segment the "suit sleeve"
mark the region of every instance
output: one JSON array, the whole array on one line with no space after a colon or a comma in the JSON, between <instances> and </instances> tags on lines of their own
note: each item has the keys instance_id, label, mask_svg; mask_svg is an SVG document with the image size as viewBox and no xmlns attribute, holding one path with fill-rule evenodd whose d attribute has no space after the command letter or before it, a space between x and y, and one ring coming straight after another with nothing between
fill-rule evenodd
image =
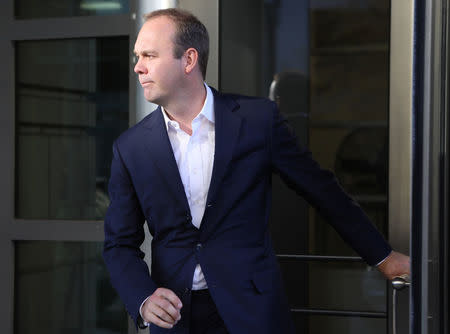
<instances>
[{"instance_id":1,"label":"suit sleeve","mask_svg":"<svg viewBox=\"0 0 450 334\"><path fill-rule=\"evenodd\" d=\"M103 256L111 277L111 281L125 305L127 310L137 326L139 311L142 301L154 292L157 287L150 276L147 264L143 261L144 253L140 250L140 246L144 240L145 236L143 226L145 220L128 172L121 157L117 143L113 144L113 157L109 185L110 205L107 211L104 223L105 238Z\"/></svg>"},{"instance_id":2,"label":"suit sleeve","mask_svg":"<svg viewBox=\"0 0 450 334\"><path fill-rule=\"evenodd\" d=\"M272 108L272 119L270 144L272 167L273 172L279 174L285 183L298 194L304 197L326 220L353 249L370 265L375 265L385 258L392 250L390 246L378 231L360 207L340 186L333 173L322 169L313 159L310 151L299 147L297 139L284 117L279 112L274 102Z\"/></svg>"}]
</instances>

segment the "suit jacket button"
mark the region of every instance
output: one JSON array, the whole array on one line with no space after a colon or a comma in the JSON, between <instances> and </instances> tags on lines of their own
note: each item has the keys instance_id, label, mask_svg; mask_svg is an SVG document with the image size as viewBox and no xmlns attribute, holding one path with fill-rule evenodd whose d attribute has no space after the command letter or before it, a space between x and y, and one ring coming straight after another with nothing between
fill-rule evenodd
<instances>
[{"instance_id":1,"label":"suit jacket button","mask_svg":"<svg viewBox=\"0 0 450 334\"><path fill-rule=\"evenodd\" d=\"M186 220L187 222L191 222L192 220L192 218L190 214L186 214Z\"/></svg>"},{"instance_id":2,"label":"suit jacket button","mask_svg":"<svg viewBox=\"0 0 450 334\"><path fill-rule=\"evenodd\" d=\"M202 248L202 244L200 243L199 242L196 246L196 249L199 250Z\"/></svg>"}]
</instances>

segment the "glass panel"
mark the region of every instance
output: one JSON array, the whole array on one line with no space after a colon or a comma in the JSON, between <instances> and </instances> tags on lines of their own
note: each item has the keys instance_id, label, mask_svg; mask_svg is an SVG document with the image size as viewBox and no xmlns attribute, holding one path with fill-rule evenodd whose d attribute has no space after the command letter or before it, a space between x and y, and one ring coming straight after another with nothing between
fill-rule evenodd
<instances>
[{"instance_id":1,"label":"glass panel","mask_svg":"<svg viewBox=\"0 0 450 334\"><path fill-rule=\"evenodd\" d=\"M246 1L229 0L220 2L220 42L220 89L225 92L268 97L275 101L297 134L300 144L309 147L314 157L322 167L333 171L346 191L355 198L383 234L387 233L388 128L389 36L390 4L389 0L252 0ZM291 307L361 311L386 312L386 282L378 271L362 263L300 261L281 259L280 263ZM286 187L278 176L274 176L271 227L275 250L279 254L300 254L353 256L357 255L322 218L302 199ZM294 314L299 333L386 333L386 319L320 316Z\"/></svg>"},{"instance_id":2,"label":"glass panel","mask_svg":"<svg viewBox=\"0 0 450 334\"><path fill-rule=\"evenodd\" d=\"M38 1L32 0L15 0L15 18L20 19L45 18L54 17L66 17L79 16L100 15L123 14L129 12L129 0L56 0L42 0Z\"/></svg>"},{"instance_id":3,"label":"glass panel","mask_svg":"<svg viewBox=\"0 0 450 334\"><path fill-rule=\"evenodd\" d=\"M357 334L382 334L387 333L387 324L385 319L375 318L345 317L318 315L309 315L294 313L292 315L296 327L297 333L303 333L326 334L334 333Z\"/></svg>"},{"instance_id":4,"label":"glass panel","mask_svg":"<svg viewBox=\"0 0 450 334\"><path fill-rule=\"evenodd\" d=\"M344 1L336 0L251 0L244 2L237 0L221 1L221 42L220 87L221 91L269 97L277 102L282 113L287 117L297 134L300 143L309 147L315 159L325 168L333 171L346 191L357 200L383 234L387 234L387 174L388 142L387 127L388 117L389 1L359 0ZM283 184L279 177L275 176L273 182L272 233L276 251L283 254L356 255L308 204Z\"/></svg>"},{"instance_id":5,"label":"glass panel","mask_svg":"<svg viewBox=\"0 0 450 334\"><path fill-rule=\"evenodd\" d=\"M64 242L42 241L21 241L16 243L15 288L15 334L43 333L48 334L75 333L80 334L109 333L123 334L127 332L127 315L124 307L110 284L109 277L101 256L103 246L101 242Z\"/></svg>"},{"instance_id":6,"label":"glass panel","mask_svg":"<svg viewBox=\"0 0 450 334\"><path fill-rule=\"evenodd\" d=\"M330 310L355 311L386 312L386 282L381 273L369 266L362 263L301 261L292 259L279 259L283 275L285 287L291 307L292 308L332 309Z\"/></svg>"},{"instance_id":7,"label":"glass panel","mask_svg":"<svg viewBox=\"0 0 450 334\"><path fill-rule=\"evenodd\" d=\"M35 41L16 42L16 217L28 219L78 219L89 220L102 219L109 202L107 194L107 183L112 155L112 141L128 127L128 37Z\"/></svg>"}]
</instances>

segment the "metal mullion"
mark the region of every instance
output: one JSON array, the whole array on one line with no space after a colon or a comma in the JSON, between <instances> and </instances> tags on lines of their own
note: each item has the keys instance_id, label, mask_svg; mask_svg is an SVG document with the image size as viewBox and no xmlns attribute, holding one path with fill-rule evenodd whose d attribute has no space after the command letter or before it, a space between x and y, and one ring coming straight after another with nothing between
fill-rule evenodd
<instances>
[{"instance_id":1,"label":"metal mullion","mask_svg":"<svg viewBox=\"0 0 450 334\"><path fill-rule=\"evenodd\" d=\"M429 4L431 15L426 19L431 41L429 67L429 84L428 88L430 99L423 111L429 114L428 134L429 132L428 145L429 158L428 167L428 179L424 178L423 185L428 185L430 195L428 199L429 203L428 229L428 271L426 275L429 283L424 287L429 301L424 301L428 306L427 313L423 315L422 321L427 323L429 332L444 332L443 326L444 322L442 318L448 317L447 313L443 313L443 291L447 281L443 281L443 267L445 260L442 256L443 239L442 226L447 221L443 219L447 203L443 202L446 176L444 167L445 147L445 133L446 81L446 67L447 63L446 42L446 25L445 14L447 9L445 1Z\"/></svg>"},{"instance_id":2,"label":"metal mullion","mask_svg":"<svg viewBox=\"0 0 450 334\"><path fill-rule=\"evenodd\" d=\"M445 39L444 41L445 45L442 63L445 64L445 69L442 88L443 103L442 118L442 183L441 206L442 213L440 226L441 230L440 233L442 242L441 249L442 265L441 282L442 290L441 294L442 298L441 313L441 326L440 330L442 333L449 332L449 319L447 315L449 314L449 291L448 287L449 275L449 269L448 262L444 259L447 259L449 254L449 229L448 224L444 223L449 221L449 211L448 207L449 199L449 147L449 133L450 129L449 124L450 115L449 100L448 94L450 86L449 81L450 66L449 62L450 58L450 15L449 0L444 0L443 4L445 8L445 16L443 19L445 23L444 35Z\"/></svg>"},{"instance_id":3,"label":"metal mullion","mask_svg":"<svg viewBox=\"0 0 450 334\"><path fill-rule=\"evenodd\" d=\"M448 105L448 94L449 88L448 81L449 65L448 61L449 57L449 15L448 0L443 0L440 7L435 15L441 16L439 47L435 51L439 58L440 66L435 69L440 85L438 98L440 102L438 112L436 116L436 127L439 128L439 136L438 143L439 150L435 158L439 177L435 185L438 196L439 205L437 217L433 220L439 222L436 227L437 240L439 244L436 250L438 259L437 270L438 279L437 298L438 299L436 312L439 318L435 328L441 333L448 333L448 267L447 263L448 245L448 188L449 184L448 159L448 114L449 110ZM434 133L437 133L435 128Z\"/></svg>"},{"instance_id":4,"label":"metal mullion","mask_svg":"<svg viewBox=\"0 0 450 334\"><path fill-rule=\"evenodd\" d=\"M13 84L14 80L14 70L15 64L14 53L12 45L9 41L0 39L0 48L2 51L0 54L0 73L2 73L0 80L0 85L2 88L0 92L0 102L2 106L0 114L0 122L2 126L0 133L0 150L3 156L2 163L2 169L0 180L0 202L2 203L0 207L0 232L4 228L12 215L14 204L14 196L10 195L14 193L14 169L15 165L14 160L15 154L14 150L15 140L15 117L14 113L15 99L15 88Z\"/></svg>"},{"instance_id":5,"label":"metal mullion","mask_svg":"<svg viewBox=\"0 0 450 334\"><path fill-rule=\"evenodd\" d=\"M30 40L53 39L80 38L130 35L130 18L129 14L123 14L121 15L76 17L64 18L33 19L27 20L14 20L10 23L8 31L6 34L7 39L12 40Z\"/></svg>"},{"instance_id":6,"label":"metal mullion","mask_svg":"<svg viewBox=\"0 0 450 334\"><path fill-rule=\"evenodd\" d=\"M14 250L12 242L1 237L0 250L0 258L2 262L2 274L0 277L0 297L2 301L0 305L0 320L2 323L2 332L8 334L13 333L13 323L14 321L13 316L14 294Z\"/></svg>"},{"instance_id":7,"label":"metal mullion","mask_svg":"<svg viewBox=\"0 0 450 334\"><path fill-rule=\"evenodd\" d=\"M14 190L14 135L15 131L14 108L14 85L12 84L14 76L14 54L12 44L4 37L8 29L11 19L8 14L13 12L13 1L0 1L0 13L2 13L2 18L0 21L0 48L2 51L0 54L0 85L2 88L0 91L0 102L2 106L2 110L0 113L0 122L2 126L0 133L0 150L3 156L0 178L0 258L2 265L2 273L0 276L0 298L2 302L0 305L0 322L2 325L2 333L13 334L14 285L14 251L13 244L7 236L10 218L12 217L14 204L13 198Z\"/></svg>"},{"instance_id":8,"label":"metal mullion","mask_svg":"<svg viewBox=\"0 0 450 334\"><path fill-rule=\"evenodd\" d=\"M330 261L349 262L364 262L362 258L361 257L351 256L333 256L311 255L303 255L283 254L276 254L277 258L282 259L289 259L305 261L319 261L326 262Z\"/></svg>"},{"instance_id":9,"label":"metal mullion","mask_svg":"<svg viewBox=\"0 0 450 334\"><path fill-rule=\"evenodd\" d=\"M103 225L103 221L72 221L62 220L58 221L30 220L15 220L8 229L8 235L10 240L28 240L71 241L96 241L101 242L104 240Z\"/></svg>"},{"instance_id":10,"label":"metal mullion","mask_svg":"<svg viewBox=\"0 0 450 334\"><path fill-rule=\"evenodd\" d=\"M344 311L340 310L320 309L313 309L295 308L290 311L294 313L301 313L311 315L325 315L329 316L352 317L375 318L387 319L387 312L358 311Z\"/></svg>"}]
</instances>

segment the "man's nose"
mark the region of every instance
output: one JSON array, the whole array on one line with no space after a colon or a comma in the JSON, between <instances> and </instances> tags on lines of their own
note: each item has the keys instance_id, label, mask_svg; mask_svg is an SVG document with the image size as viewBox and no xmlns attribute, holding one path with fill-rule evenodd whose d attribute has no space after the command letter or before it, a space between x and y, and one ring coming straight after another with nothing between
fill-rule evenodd
<instances>
[{"instance_id":1,"label":"man's nose","mask_svg":"<svg viewBox=\"0 0 450 334\"><path fill-rule=\"evenodd\" d=\"M138 59L138 60L134 68L134 72L138 74L146 74L147 71L145 66L143 65L141 60Z\"/></svg>"}]
</instances>

